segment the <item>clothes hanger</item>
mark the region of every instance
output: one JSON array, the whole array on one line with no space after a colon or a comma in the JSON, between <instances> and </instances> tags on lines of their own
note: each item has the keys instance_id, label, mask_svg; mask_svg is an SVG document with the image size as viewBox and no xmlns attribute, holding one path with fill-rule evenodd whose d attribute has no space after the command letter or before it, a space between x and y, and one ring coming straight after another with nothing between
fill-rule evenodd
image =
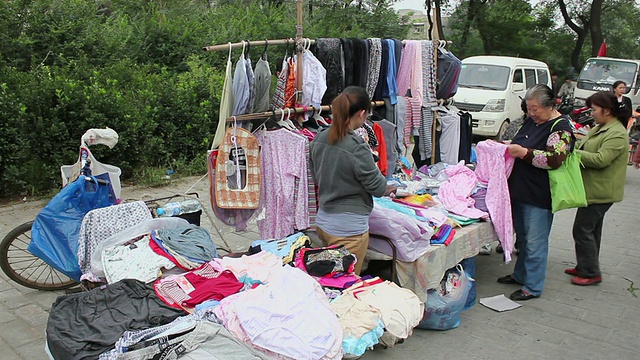
<instances>
[{"instance_id":1,"label":"clothes hanger","mask_svg":"<svg viewBox=\"0 0 640 360\"><path fill-rule=\"evenodd\" d=\"M228 42L229 48L228 59L229 63L231 61L232 51L232 43L230 42Z\"/></svg>"},{"instance_id":2,"label":"clothes hanger","mask_svg":"<svg viewBox=\"0 0 640 360\"><path fill-rule=\"evenodd\" d=\"M329 122L328 124L324 117L321 116L322 110L322 108L321 107L318 113L318 116L315 118L318 124L325 127L329 126ZM330 110L328 111L331 111L331 105L329 105Z\"/></svg>"},{"instance_id":3,"label":"clothes hanger","mask_svg":"<svg viewBox=\"0 0 640 360\"><path fill-rule=\"evenodd\" d=\"M285 109L281 109L281 115L280 120L276 123L282 128L289 129L289 124L285 122ZM290 110L291 109L287 108L286 109L289 113L290 115Z\"/></svg>"},{"instance_id":4,"label":"clothes hanger","mask_svg":"<svg viewBox=\"0 0 640 360\"><path fill-rule=\"evenodd\" d=\"M291 119L291 112L292 112L291 108L287 108L288 114L287 113L287 118L284 122L288 125L287 126L286 128L292 131L297 131L297 129ZM295 115L295 112L294 113Z\"/></svg>"},{"instance_id":5,"label":"clothes hanger","mask_svg":"<svg viewBox=\"0 0 640 360\"><path fill-rule=\"evenodd\" d=\"M314 112L311 118L310 119L314 120L317 126L320 122L324 122L324 120L320 114L321 114L322 110L321 106L318 110L314 110Z\"/></svg>"},{"instance_id":6,"label":"clothes hanger","mask_svg":"<svg viewBox=\"0 0 640 360\"><path fill-rule=\"evenodd\" d=\"M246 45L245 40L242 40L242 52L240 56L240 57L244 59L245 57L245 51Z\"/></svg>"},{"instance_id":7,"label":"clothes hanger","mask_svg":"<svg viewBox=\"0 0 640 360\"><path fill-rule=\"evenodd\" d=\"M247 60L250 60L250 49L251 45L249 40L246 40L246 44L247 44L246 48L245 57Z\"/></svg>"},{"instance_id":8,"label":"clothes hanger","mask_svg":"<svg viewBox=\"0 0 640 360\"><path fill-rule=\"evenodd\" d=\"M261 58L265 61L267 61L267 55L268 41L269 40L265 39L265 43L262 55L261 54Z\"/></svg>"}]
</instances>

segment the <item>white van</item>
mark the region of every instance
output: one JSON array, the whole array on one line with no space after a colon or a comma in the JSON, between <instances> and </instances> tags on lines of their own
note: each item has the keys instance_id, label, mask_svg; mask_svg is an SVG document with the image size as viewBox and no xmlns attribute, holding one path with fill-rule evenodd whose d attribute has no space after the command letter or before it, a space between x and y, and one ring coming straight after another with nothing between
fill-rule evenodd
<instances>
[{"instance_id":1,"label":"white van","mask_svg":"<svg viewBox=\"0 0 640 360\"><path fill-rule=\"evenodd\" d=\"M462 68L460 73L458 90L454 98L456 108L470 112L474 121L473 134L489 137L500 137L506 130L510 121L522 115L521 102L527 89L536 84L540 83L551 87L551 80L548 66L542 62L529 59L499 56L474 56L462 60Z\"/></svg>"},{"instance_id":2,"label":"white van","mask_svg":"<svg viewBox=\"0 0 640 360\"><path fill-rule=\"evenodd\" d=\"M587 60L579 76L574 94L575 98L574 107L578 107L585 106L585 99L597 91L612 91L612 86L614 82L620 80L625 82L627 86L626 95L631 99L633 106L633 110L640 105L640 75L638 68L640 64L640 60L633 60L602 57L595 57Z\"/></svg>"}]
</instances>

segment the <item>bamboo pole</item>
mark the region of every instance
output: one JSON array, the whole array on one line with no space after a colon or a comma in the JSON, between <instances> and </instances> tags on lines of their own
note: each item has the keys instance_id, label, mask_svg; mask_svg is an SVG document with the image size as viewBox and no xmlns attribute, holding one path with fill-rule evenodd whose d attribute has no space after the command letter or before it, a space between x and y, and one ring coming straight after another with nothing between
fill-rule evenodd
<instances>
[{"instance_id":1,"label":"bamboo pole","mask_svg":"<svg viewBox=\"0 0 640 360\"><path fill-rule=\"evenodd\" d=\"M233 43L221 44L203 47L202 49L207 52L229 50L230 45L232 49L242 48L243 44L252 46L277 45L282 45L295 44L296 40L292 38L286 39L277 39L271 40L267 39L263 40L257 40L245 41ZM315 43L315 40L310 40L314 43Z\"/></svg>"},{"instance_id":2,"label":"bamboo pole","mask_svg":"<svg viewBox=\"0 0 640 360\"><path fill-rule=\"evenodd\" d=\"M303 45L303 0L297 0L297 20L296 33L297 55L297 62L296 67L297 71L296 78L296 105L302 103L303 91L303 56L304 46L307 42L305 41ZM297 120L301 125L304 119L301 112L297 119Z\"/></svg>"},{"instance_id":3,"label":"bamboo pole","mask_svg":"<svg viewBox=\"0 0 640 360\"><path fill-rule=\"evenodd\" d=\"M236 121L245 121L258 119L265 118L272 116L279 116L285 113L298 114L302 114L306 112L319 111L317 112L331 111L331 105L323 105L319 107L307 106L301 106L293 108L276 109L272 111L262 112L258 113L246 114L234 116L227 118L226 121L228 123ZM384 101L372 101L371 104L374 107L382 106L385 104Z\"/></svg>"},{"instance_id":4,"label":"bamboo pole","mask_svg":"<svg viewBox=\"0 0 640 360\"><path fill-rule=\"evenodd\" d=\"M208 52L229 50L230 45L232 49L242 48L244 42L244 45L256 46L273 45L279 45L296 44L297 39L290 38L286 39L277 39L269 40L271 39L245 41L233 43L222 44L206 46L201 49ZM311 44L315 44L316 40L306 38L308 39L303 40ZM452 41L446 41L447 45L452 44ZM434 40L434 43L440 44L439 40ZM405 45L405 39L401 42Z\"/></svg>"}]
</instances>

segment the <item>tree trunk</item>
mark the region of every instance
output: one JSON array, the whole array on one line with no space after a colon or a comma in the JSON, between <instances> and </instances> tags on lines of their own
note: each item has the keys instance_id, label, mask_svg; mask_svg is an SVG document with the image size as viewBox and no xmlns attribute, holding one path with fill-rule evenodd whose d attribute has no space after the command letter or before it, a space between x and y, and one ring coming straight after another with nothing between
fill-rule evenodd
<instances>
[{"instance_id":1,"label":"tree trunk","mask_svg":"<svg viewBox=\"0 0 640 360\"><path fill-rule=\"evenodd\" d=\"M577 36L576 43L573 51L572 52L571 59L571 63L574 68L578 71L582 68L582 64L580 62L580 54L585 41L587 34L587 32L588 31L584 30L577 34Z\"/></svg>"},{"instance_id":2,"label":"tree trunk","mask_svg":"<svg viewBox=\"0 0 640 360\"><path fill-rule=\"evenodd\" d=\"M589 24L590 22L590 31L592 47L591 55L595 57L598 53L600 47L603 41L603 38L601 24L601 19L603 0L593 0L591 7Z\"/></svg>"},{"instance_id":3,"label":"tree trunk","mask_svg":"<svg viewBox=\"0 0 640 360\"><path fill-rule=\"evenodd\" d=\"M481 33L480 36L483 44L483 48L486 55L490 55L492 50L492 47L489 40L485 35Z\"/></svg>"},{"instance_id":4,"label":"tree trunk","mask_svg":"<svg viewBox=\"0 0 640 360\"><path fill-rule=\"evenodd\" d=\"M476 12L477 2L474 0L469 0L468 4L467 15L464 24L460 42L460 48L459 57L464 59L466 51L466 44L468 40L471 29L472 24L473 24Z\"/></svg>"},{"instance_id":5,"label":"tree trunk","mask_svg":"<svg viewBox=\"0 0 640 360\"><path fill-rule=\"evenodd\" d=\"M435 0L435 8L437 25L438 37L441 40L446 40L445 35L443 29L441 13L441 0Z\"/></svg>"},{"instance_id":6,"label":"tree trunk","mask_svg":"<svg viewBox=\"0 0 640 360\"><path fill-rule=\"evenodd\" d=\"M590 19L580 16L580 18L583 24L583 27L579 27L570 17L566 8L566 3L562 0L558 0L558 1L562 15L567 25L575 32L577 37L573 52L571 58L572 66L576 69L581 69L579 58L579 56L585 41L587 33L591 27ZM602 1L600 0L594 0L597 1Z\"/></svg>"}]
</instances>

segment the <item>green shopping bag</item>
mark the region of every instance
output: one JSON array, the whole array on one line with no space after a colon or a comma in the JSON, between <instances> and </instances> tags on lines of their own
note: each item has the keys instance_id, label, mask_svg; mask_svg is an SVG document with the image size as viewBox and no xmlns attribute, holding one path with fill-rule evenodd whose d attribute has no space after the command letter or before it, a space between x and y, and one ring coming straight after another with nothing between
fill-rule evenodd
<instances>
[{"instance_id":1,"label":"green shopping bag","mask_svg":"<svg viewBox=\"0 0 640 360\"><path fill-rule=\"evenodd\" d=\"M581 154L574 152L568 155L567 159L563 162L559 168L552 170L548 170L550 185L552 204L552 212L554 213L560 210L587 206L587 200L580 168L581 164Z\"/></svg>"}]
</instances>

